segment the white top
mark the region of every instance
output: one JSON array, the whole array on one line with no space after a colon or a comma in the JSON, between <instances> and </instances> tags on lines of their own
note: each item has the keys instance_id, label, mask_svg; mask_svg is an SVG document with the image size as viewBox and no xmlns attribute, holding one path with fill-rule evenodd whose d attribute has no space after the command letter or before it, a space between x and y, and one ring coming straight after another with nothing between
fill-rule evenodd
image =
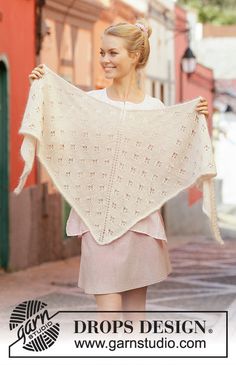
<instances>
[{"instance_id":1,"label":"white top","mask_svg":"<svg viewBox=\"0 0 236 365\"><path fill-rule=\"evenodd\" d=\"M130 102L131 101L126 101L126 108L129 109L139 109L143 110L150 109L157 109L164 108L165 106L162 102L162 101L154 97L152 97L147 94L146 94L144 99L142 102L138 103ZM113 100L112 99L108 97L106 88L103 89L95 90L88 91L87 93L91 95L98 99L109 103L110 104L123 108L124 104L124 102L123 101Z\"/></svg>"}]
</instances>

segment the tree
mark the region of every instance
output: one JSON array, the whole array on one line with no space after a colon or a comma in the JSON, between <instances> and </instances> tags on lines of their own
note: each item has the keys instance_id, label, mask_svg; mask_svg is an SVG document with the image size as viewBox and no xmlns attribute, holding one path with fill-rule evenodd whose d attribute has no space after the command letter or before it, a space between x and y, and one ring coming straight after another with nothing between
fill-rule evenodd
<instances>
[{"instance_id":1,"label":"tree","mask_svg":"<svg viewBox=\"0 0 236 365\"><path fill-rule=\"evenodd\" d=\"M210 23L218 25L222 25L224 24L228 25L232 24L236 24L236 0L178 0L177 2L181 5L188 9L195 9L198 14L198 18L199 22L204 23Z\"/></svg>"}]
</instances>

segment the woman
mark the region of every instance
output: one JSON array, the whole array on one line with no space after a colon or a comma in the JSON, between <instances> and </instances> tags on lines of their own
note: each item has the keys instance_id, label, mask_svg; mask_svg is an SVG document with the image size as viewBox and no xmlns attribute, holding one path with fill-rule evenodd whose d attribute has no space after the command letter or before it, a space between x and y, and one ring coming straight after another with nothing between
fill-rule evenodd
<instances>
[{"instance_id":1,"label":"woman","mask_svg":"<svg viewBox=\"0 0 236 365\"><path fill-rule=\"evenodd\" d=\"M147 287L166 278L171 271L167 243L162 218L159 211L153 213L135 225L122 236L107 245L98 245L83 222L72 209L67 224L67 234L82 236L81 245L81 256L79 280L79 285L87 293L95 295L98 310L129 311L145 311ZM101 40L100 63L105 73L105 77L114 81L107 89L93 90L88 93L97 98L122 108L124 99L126 102L126 107L130 109L147 109L164 108L163 103L158 99L144 94L137 82L137 71L145 67L150 53L149 38L152 31L145 19L139 19L136 24L120 23L106 28ZM42 77L44 72L41 64L29 74L30 83L35 79ZM207 100L203 98L195 110L208 116ZM145 317L139 313L124 313L123 319L127 318L135 320ZM105 313L105 318L117 318L117 314Z\"/></svg>"}]
</instances>

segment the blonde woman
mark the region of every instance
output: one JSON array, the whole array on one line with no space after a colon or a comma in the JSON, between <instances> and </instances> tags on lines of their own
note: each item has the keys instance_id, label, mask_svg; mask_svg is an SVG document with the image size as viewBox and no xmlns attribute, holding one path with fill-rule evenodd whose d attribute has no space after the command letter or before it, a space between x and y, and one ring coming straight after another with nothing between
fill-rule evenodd
<instances>
[{"instance_id":1,"label":"blonde woman","mask_svg":"<svg viewBox=\"0 0 236 365\"><path fill-rule=\"evenodd\" d=\"M106 245L99 245L94 239L84 223L72 208L67 223L67 236L81 236L81 256L78 286L87 293L95 296L98 310L119 311L145 311L147 287L165 279L172 272L164 226L160 211L155 212L140 221L119 238ZM127 109L153 109L164 108L164 104L158 99L145 94L138 84L137 79L138 70L144 68L148 60L150 49L149 40L152 30L145 19L139 19L135 24L125 23L120 23L107 27L101 37L100 62L105 74L105 78L112 80L112 84L107 88L89 91L91 95L103 101L123 108L125 100ZM42 65L38 65L29 75L30 83L35 79L43 76ZM208 116L207 100L203 99L198 105L196 110ZM123 313L123 319L128 318L135 321L145 316L139 313ZM117 318L117 314L105 313L103 318Z\"/></svg>"}]
</instances>

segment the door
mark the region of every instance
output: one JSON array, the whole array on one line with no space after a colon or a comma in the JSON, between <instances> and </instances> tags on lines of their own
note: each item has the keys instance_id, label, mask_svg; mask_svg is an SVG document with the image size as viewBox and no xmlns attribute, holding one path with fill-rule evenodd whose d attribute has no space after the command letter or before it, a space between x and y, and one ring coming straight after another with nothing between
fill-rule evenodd
<instances>
[{"instance_id":1,"label":"door","mask_svg":"<svg viewBox=\"0 0 236 365\"><path fill-rule=\"evenodd\" d=\"M8 162L8 97L7 82L8 78L6 66L4 62L0 60L0 267L4 268L6 269L8 264L9 242L9 205L8 201L9 195L8 189L9 185Z\"/></svg>"}]
</instances>

